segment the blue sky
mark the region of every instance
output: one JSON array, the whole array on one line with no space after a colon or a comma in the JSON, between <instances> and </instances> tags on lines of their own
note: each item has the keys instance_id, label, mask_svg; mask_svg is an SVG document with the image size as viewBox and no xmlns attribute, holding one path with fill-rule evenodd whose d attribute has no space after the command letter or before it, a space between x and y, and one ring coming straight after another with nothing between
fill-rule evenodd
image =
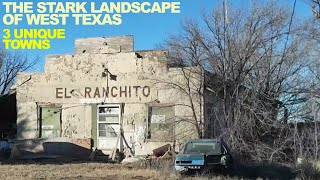
<instances>
[{"instance_id":1,"label":"blue sky","mask_svg":"<svg viewBox=\"0 0 320 180\"><path fill-rule=\"evenodd\" d=\"M65 26L27 26L25 22L17 26L4 26L1 20L1 29L8 28L12 29L17 28L66 28L66 39L57 39L51 41L51 48L48 50L24 50L23 52L27 54L31 57L39 57L39 62L31 71L43 71L45 60L45 56L49 54L59 54L74 53L74 41L76 38L89 37L96 37L120 35L133 35L135 42L134 41L135 50L150 49L155 48L156 44L161 42L172 33L178 32L181 21L186 18L200 19L202 12L207 11L211 11L214 7L221 6L221 0L166 0L169 1L180 1L181 5L181 14L169 14L171 13L163 14L122 14L122 24L117 26L112 26L108 25L102 26L97 25L95 26L77 26L72 23L69 23ZM312 16L310 7L304 2L308 0L297 0L296 10L296 14L302 18L307 18ZM228 0L228 2L242 8L249 8L251 0ZM280 2L289 8L292 8L294 0L284 0ZM4 8L1 4L0 15L2 18L4 14ZM45 0L33 0L34 3ZM56 0L53 2L66 1L68 0ZM147 1L145 0L135 0L140 2ZM97 3L103 1L95 0ZM150 0L147 2L152 2L156 0ZM2 0L5 1L13 1L11 0ZM79 0L78 2L85 1L83 0ZM113 2L117 2L117 0L113 0ZM162 2L158 0L157 2Z\"/></svg>"}]
</instances>

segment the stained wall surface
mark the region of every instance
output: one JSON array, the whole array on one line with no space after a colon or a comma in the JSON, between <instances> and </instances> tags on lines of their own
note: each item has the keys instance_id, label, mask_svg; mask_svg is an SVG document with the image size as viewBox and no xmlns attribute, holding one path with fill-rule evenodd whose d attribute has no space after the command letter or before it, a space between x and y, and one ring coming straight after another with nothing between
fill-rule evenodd
<instances>
[{"instance_id":1,"label":"stained wall surface","mask_svg":"<svg viewBox=\"0 0 320 180\"><path fill-rule=\"evenodd\" d=\"M197 130L192 123L203 120L203 99L199 94L202 90L202 72L197 67L182 68L167 68L167 52L162 50L142 51L133 51L133 36L120 36L118 37L98 38L76 39L75 44L75 54L51 55L46 57L45 69L43 73L19 73L15 86L17 94L17 136L21 139L30 139L39 138L39 106L61 106L61 136L68 138L90 138L95 139L96 134L94 121L96 117L96 106L100 104L122 104L123 109L122 120L122 126L125 139L136 155L151 153L153 149L167 143L174 144L178 150L179 145L188 139L197 137ZM153 141L147 138L148 128L148 108L154 106L174 106L175 124L171 124L175 130L175 142L169 141L164 136L162 141Z\"/></svg>"}]
</instances>

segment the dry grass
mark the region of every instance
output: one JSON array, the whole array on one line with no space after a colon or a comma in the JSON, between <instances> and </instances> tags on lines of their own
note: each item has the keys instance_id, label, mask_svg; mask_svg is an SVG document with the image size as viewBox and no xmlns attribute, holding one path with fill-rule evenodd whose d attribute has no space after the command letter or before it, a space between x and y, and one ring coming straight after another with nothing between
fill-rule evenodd
<instances>
[{"instance_id":1,"label":"dry grass","mask_svg":"<svg viewBox=\"0 0 320 180\"><path fill-rule=\"evenodd\" d=\"M142 170L133 169L119 165L115 164L97 163L70 163L61 165L57 164L43 164L45 165L37 164L8 165L0 165L0 179L4 179L8 180L12 179L16 180L21 179L96 179L94 180L101 179L119 180L134 179L139 180L150 179L148 180L157 179L176 179L173 175L169 175L163 174L154 170Z\"/></svg>"},{"instance_id":2,"label":"dry grass","mask_svg":"<svg viewBox=\"0 0 320 180\"><path fill-rule=\"evenodd\" d=\"M175 180L179 178L174 174L172 161L140 161L133 164L127 165L105 163L87 162L72 162L74 161L66 162L56 161L52 162L42 161L31 162L24 161L20 162L11 162L11 164L0 164L0 179L10 180L11 179L17 180L22 179L89 179L125 180L129 179L142 180L151 180L162 179ZM295 169L295 176L291 177L283 176L278 176L277 173L285 175L291 173L282 168L273 166L269 167L268 166L254 167L243 167L239 170L242 171L234 177L229 177L215 174L207 175L196 175L192 177L183 177L183 179L190 180L224 180L247 179L263 179L261 177L268 177L268 179L320 179L319 173L318 169L311 165L311 163L306 163Z\"/></svg>"},{"instance_id":3,"label":"dry grass","mask_svg":"<svg viewBox=\"0 0 320 180\"><path fill-rule=\"evenodd\" d=\"M125 180L129 179L140 180L175 180L179 179L174 173L171 161L162 161L161 163L157 161L141 161L134 164L127 165L103 163L81 162L38 161L28 162L22 161L20 162L10 162L10 164L4 164L0 165L0 179L10 180L31 179L88 179L97 180L101 179L114 180ZM209 177L197 175L192 177L185 177L182 179L191 180L206 180L210 179L225 180L230 180L236 178L229 178L221 176Z\"/></svg>"}]
</instances>

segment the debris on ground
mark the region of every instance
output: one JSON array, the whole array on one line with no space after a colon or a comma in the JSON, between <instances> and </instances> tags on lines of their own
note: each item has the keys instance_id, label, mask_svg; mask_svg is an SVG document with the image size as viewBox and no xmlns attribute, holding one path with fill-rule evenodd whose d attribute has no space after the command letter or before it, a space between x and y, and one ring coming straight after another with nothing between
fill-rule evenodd
<instances>
[{"instance_id":1,"label":"debris on ground","mask_svg":"<svg viewBox=\"0 0 320 180\"><path fill-rule=\"evenodd\" d=\"M121 163L122 164L129 164L138 162L142 160L146 160L145 159L144 157L130 157L123 159Z\"/></svg>"},{"instance_id":2,"label":"debris on ground","mask_svg":"<svg viewBox=\"0 0 320 180\"><path fill-rule=\"evenodd\" d=\"M170 144L165 144L167 145L164 145L153 150L153 154L155 157L159 157L163 156L166 152L172 149Z\"/></svg>"},{"instance_id":3,"label":"debris on ground","mask_svg":"<svg viewBox=\"0 0 320 180\"><path fill-rule=\"evenodd\" d=\"M170 144L166 144L166 145L161 146L153 150L153 154L151 155L146 156L142 157L132 156L134 157L128 157L122 160L121 164L129 164L145 160L156 160L167 159L171 159L175 157L177 153L175 152Z\"/></svg>"},{"instance_id":4,"label":"debris on ground","mask_svg":"<svg viewBox=\"0 0 320 180\"><path fill-rule=\"evenodd\" d=\"M175 157L177 153L174 150L170 144L165 144L167 145L164 145L160 147L153 150L153 156L157 158L166 159Z\"/></svg>"}]
</instances>

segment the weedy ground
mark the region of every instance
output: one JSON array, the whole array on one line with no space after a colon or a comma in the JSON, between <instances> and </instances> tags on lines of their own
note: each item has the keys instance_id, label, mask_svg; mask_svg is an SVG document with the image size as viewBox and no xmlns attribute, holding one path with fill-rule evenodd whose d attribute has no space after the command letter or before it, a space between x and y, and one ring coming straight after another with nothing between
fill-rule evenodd
<instances>
[{"instance_id":1,"label":"weedy ground","mask_svg":"<svg viewBox=\"0 0 320 180\"><path fill-rule=\"evenodd\" d=\"M210 179L225 180L248 179L320 179L320 174L317 168L310 163L302 165L294 169L289 169L282 167L272 166L248 167L242 167L237 170L239 173L232 176L215 174L207 175L198 174L198 175L179 177L173 172L172 162L146 161L128 165L104 163L98 162L85 162L73 161L69 162L55 161L18 161L13 162L3 162L0 166L0 180L41 179L87 179L98 180L102 179L111 180L125 180L129 179L140 180L174 180L178 179L197 180L206 180ZM319 165L319 162L314 164Z\"/></svg>"},{"instance_id":2,"label":"weedy ground","mask_svg":"<svg viewBox=\"0 0 320 180\"><path fill-rule=\"evenodd\" d=\"M152 170L142 170L133 169L128 167L124 167L119 164L97 163L68 163L66 164L20 164L0 165L0 179L4 180L33 179L93 179L97 180L101 179L114 180L122 180L133 179L138 180L151 179L175 179L173 176Z\"/></svg>"}]
</instances>

